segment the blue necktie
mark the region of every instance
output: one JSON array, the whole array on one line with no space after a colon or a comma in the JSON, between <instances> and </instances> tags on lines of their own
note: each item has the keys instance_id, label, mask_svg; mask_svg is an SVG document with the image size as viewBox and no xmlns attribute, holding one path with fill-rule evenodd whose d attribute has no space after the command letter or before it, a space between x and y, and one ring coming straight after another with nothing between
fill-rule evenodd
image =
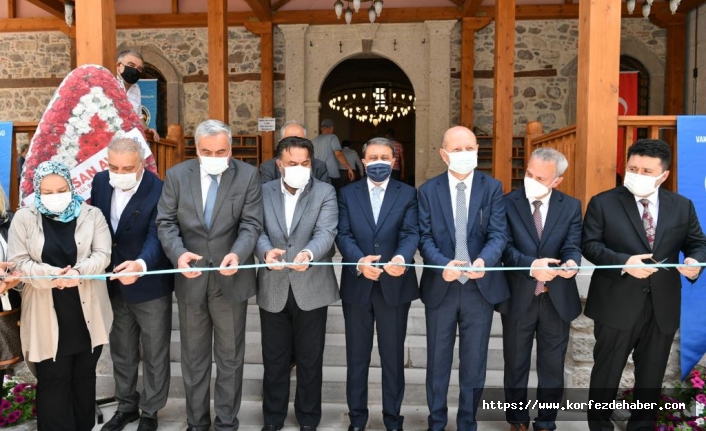
<instances>
[{"instance_id":1,"label":"blue necktie","mask_svg":"<svg viewBox=\"0 0 706 431\"><path fill-rule=\"evenodd\" d=\"M467 218L466 197L464 191L466 187L465 183L459 182L456 187L457 189L455 223L455 260L468 261L470 260L467 245ZM467 276L462 275L457 279L461 284L465 284L468 280Z\"/></svg>"},{"instance_id":2,"label":"blue necktie","mask_svg":"<svg viewBox=\"0 0 706 431\"><path fill-rule=\"evenodd\" d=\"M378 218L380 211L382 203L381 195L383 191L383 188L379 186L375 186L372 191L373 193L371 201L374 218L376 224L377 224Z\"/></svg>"},{"instance_id":3,"label":"blue necktie","mask_svg":"<svg viewBox=\"0 0 706 431\"><path fill-rule=\"evenodd\" d=\"M217 195L218 189L218 175L209 175L211 179L211 183L208 190L206 200L204 211L204 219L207 229L210 229L211 225L212 217Z\"/></svg>"}]
</instances>

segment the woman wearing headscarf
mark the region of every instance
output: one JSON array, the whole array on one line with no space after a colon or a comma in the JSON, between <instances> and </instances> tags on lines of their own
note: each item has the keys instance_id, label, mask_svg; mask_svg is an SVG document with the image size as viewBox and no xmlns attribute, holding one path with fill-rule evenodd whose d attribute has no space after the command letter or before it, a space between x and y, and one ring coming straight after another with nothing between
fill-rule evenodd
<instances>
[{"instance_id":1,"label":"woman wearing headscarf","mask_svg":"<svg viewBox=\"0 0 706 431\"><path fill-rule=\"evenodd\" d=\"M21 361L21 353L18 349L19 345L18 329L17 324L21 304L20 293L14 289L20 282L12 279L12 263L8 262L8 232L14 214L7 210L7 197L1 185L0 187L0 386L6 370Z\"/></svg>"},{"instance_id":2,"label":"woman wearing headscarf","mask_svg":"<svg viewBox=\"0 0 706 431\"><path fill-rule=\"evenodd\" d=\"M9 256L17 271L26 277L39 277L26 279L23 291L21 332L22 348L26 361L37 377L37 420L39 430L62 431L88 431L94 427L96 367L103 345L108 343L108 336L113 317L106 286L105 279L71 278L78 275L101 274L110 262L111 238L108 226L100 210L88 205L75 193L68 168L60 163L49 161L38 165L33 180L35 197L33 206L21 209L16 213L9 232Z\"/></svg>"}]
</instances>

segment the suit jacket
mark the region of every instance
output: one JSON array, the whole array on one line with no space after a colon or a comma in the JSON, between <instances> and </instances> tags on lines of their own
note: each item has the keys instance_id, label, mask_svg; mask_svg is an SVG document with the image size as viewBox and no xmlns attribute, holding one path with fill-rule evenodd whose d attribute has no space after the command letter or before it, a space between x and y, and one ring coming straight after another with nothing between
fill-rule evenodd
<instances>
[{"instance_id":1,"label":"suit jacket","mask_svg":"<svg viewBox=\"0 0 706 431\"><path fill-rule=\"evenodd\" d=\"M390 179L386 188L377 223L374 220L367 179L364 178L341 189L339 200L339 216L338 235L336 240L343 262L357 263L361 258L370 255L381 255L380 262L385 263L398 255L402 255L406 263L414 263L414 256L419 243L418 206L415 189L403 183ZM404 274L398 277L393 277L383 272L379 279L384 299L388 305L395 306L411 302L419 297L416 271L408 269ZM358 273L355 264L342 267L341 282L341 297L344 302L359 305L370 304L373 281Z\"/></svg>"},{"instance_id":2,"label":"suit jacket","mask_svg":"<svg viewBox=\"0 0 706 431\"><path fill-rule=\"evenodd\" d=\"M471 263L480 257L484 260L486 267L500 266L502 254L507 242L507 226L504 203L502 197L502 186L500 182L476 170L472 182L467 222L467 245ZM455 224L447 171L427 181L419 189L420 251L426 265L445 266L455 257ZM442 278L443 269L424 268L420 284L421 298L427 307L433 308L439 305L445 296L449 283ZM508 298L509 291L505 275L497 271L485 272L484 277L476 280L470 280L466 283L476 283L484 298L491 304L496 304Z\"/></svg>"},{"instance_id":3,"label":"suit jacket","mask_svg":"<svg viewBox=\"0 0 706 431\"><path fill-rule=\"evenodd\" d=\"M335 189L330 185L312 178L299 196L292 219L291 232L287 233L284 199L281 180L272 181L263 185L264 226L256 247L256 256L263 263L265 253L274 248L285 250L284 260L292 263L298 253L305 249L311 250L315 262L330 262L334 252L333 245L337 230L338 218L338 209ZM332 266L310 266L304 273L290 269L272 270L261 268L258 272L258 305L266 311L274 313L281 312L287 301L290 284L296 302L300 309L308 311L334 303L339 299L338 284Z\"/></svg>"},{"instance_id":4,"label":"suit jacket","mask_svg":"<svg viewBox=\"0 0 706 431\"><path fill-rule=\"evenodd\" d=\"M533 220L532 210L523 187L504 196L508 228L508 242L503 255L504 266L521 267L530 267L534 260L542 257L555 258L565 262L572 259L576 264L581 264L581 243L582 225L581 202L557 190L553 190L549 200L547 216L540 242ZM529 271L506 271L511 297L499 304L498 309L501 313L510 315L515 319L522 319L529 308L533 299L537 280L530 276ZM581 313L581 305L575 277L568 279L557 276L551 281L544 284L549 288L548 294L561 319L569 323Z\"/></svg>"},{"instance_id":5,"label":"suit jacket","mask_svg":"<svg viewBox=\"0 0 706 431\"><path fill-rule=\"evenodd\" d=\"M673 264L679 262L679 252L700 262L706 262L706 238L701 229L693 204L688 198L659 188L658 202L659 208L653 251L649 245L634 195L622 185L593 197L589 203L584 221L582 250L585 258L597 265L622 265L633 255L652 253L655 260ZM637 279L619 269L595 269L591 281L585 311L586 316L604 325L621 330L628 330L636 323L651 290L654 315L660 330L667 334L675 332L679 328L681 303L681 276L675 268L661 269L646 279Z\"/></svg>"},{"instance_id":6,"label":"suit jacket","mask_svg":"<svg viewBox=\"0 0 706 431\"><path fill-rule=\"evenodd\" d=\"M168 257L176 267L179 256L188 251L203 256L196 266L218 267L227 253L237 254L240 265L254 264L253 252L262 228L263 212L260 178L256 168L239 160L231 159L228 168L222 173L212 217L211 229L207 229L204 221L200 166L197 158L179 164L168 170L161 198L158 205L157 225L159 238ZM233 304L244 301L256 294L256 275L254 269L241 270L229 277L221 275L218 271L209 271L194 279L188 279L182 275L175 276L175 290L178 300L189 305L197 305L205 301L207 284L214 283Z\"/></svg>"},{"instance_id":7,"label":"suit jacket","mask_svg":"<svg viewBox=\"0 0 706 431\"><path fill-rule=\"evenodd\" d=\"M264 184L274 180L281 178L281 173L276 164L276 157L275 157L260 164L259 169L262 183ZM331 184L326 165L323 161L313 158L311 166L312 170L312 176L320 181Z\"/></svg>"},{"instance_id":8,"label":"suit jacket","mask_svg":"<svg viewBox=\"0 0 706 431\"><path fill-rule=\"evenodd\" d=\"M163 183L155 174L145 170L140 184L136 192L129 200L122 214L115 232L110 220L113 189L109 182L109 172L105 171L98 173L93 179L91 194L91 203L102 211L110 230L112 241L111 265L105 270L110 273L114 267L128 260L144 259L148 271L173 268L166 256L159 241L156 224L157 204L161 196ZM174 276L169 274L140 277L134 284L125 286L118 280L108 281L109 294L114 296L116 288L120 290L125 301L129 303L139 303L170 295L174 284Z\"/></svg>"}]
</instances>

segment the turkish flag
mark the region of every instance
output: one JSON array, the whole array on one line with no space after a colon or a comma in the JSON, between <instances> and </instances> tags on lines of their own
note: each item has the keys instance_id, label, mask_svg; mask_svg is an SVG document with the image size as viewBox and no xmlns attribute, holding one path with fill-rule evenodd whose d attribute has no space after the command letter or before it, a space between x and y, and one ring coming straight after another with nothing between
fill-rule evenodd
<instances>
[{"instance_id":1,"label":"turkish flag","mask_svg":"<svg viewBox=\"0 0 706 431\"><path fill-rule=\"evenodd\" d=\"M619 97L618 116L638 115L638 72L620 72L619 81ZM616 165L618 174L623 178L625 170L625 162L626 146L632 145L633 142L625 143L624 129L618 128L617 162Z\"/></svg>"}]
</instances>

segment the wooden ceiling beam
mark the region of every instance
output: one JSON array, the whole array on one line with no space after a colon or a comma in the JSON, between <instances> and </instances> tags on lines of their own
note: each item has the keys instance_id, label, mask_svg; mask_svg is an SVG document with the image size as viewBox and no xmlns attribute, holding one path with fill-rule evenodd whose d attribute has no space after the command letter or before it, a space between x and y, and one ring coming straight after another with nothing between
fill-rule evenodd
<instances>
[{"instance_id":1,"label":"wooden ceiling beam","mask_svg":"<svg viewBox=\"0 0 706 431\"><path fill-rule=\"evenodd\" d=\"M10 32L50 31L60 31L60 27L66 27L65 21L50 17L44 18L12 18L0 19L0 33Z\"/></svg>"},{"instance_id":2,"label":"wooden ceiling beam","mask_svg":"<svg viewBox=\"0 0 706 431\"><path fill-rule=\"evenodd\" d=\"M269 0L245 0L257 18L262 22L271 21L272 12Z\"/></svg>"},{"instance_id":3,"label":"wooden ceiling beam","mask_svg":"<svg viewBox=\"0 0 706 431\"><path fill-rule=\"evenodd\" d=\"M8 18L16 18L16 0L7 0Z\"/></svg>"},{"instance_id":4,"label":"wooden ceiling beam","mask_svg":"<svg viewBox=\"0 0 706 431\"><path fill-rule=\"evenodd\" d=\"M467 17L474 16L475 16L478 11L480 8L482 1L483 0L465 0L463 7L463 15Z\"/></svg>"},{"instance_id":5,"label":"wooden ceiling beam","mask_svg":"<svg viewBox=\"0 0 706 431\"><path fill-rule=\"evenodd\" d=\"M406 8L384 9L380 17L376 18L375 23L396 23L423 22L429 20L435 20L462 19L462 11L455 7L434 7L430 8ZM313 25L330 24L337 24L344 23L343 18L337 19L333 9L329 10L316 10L284 11L273 14L272 20L274 24L309 24ZM354 13L352 23L369 23L368 14L359 12Z\"/></svg>"},{"instance_id":6,"label":"wooden ceiling beam","mask_svg":"<svg viewBox=\"0 0 706 431\"><path fill-rule=\"evenodd\" d=\"M696 8L702 5L706 4L706 0L681 0L680 4L677 11L680 13L687 13Z\"/></svg>"},{"instance_id":7,"label":"wooden ceiling beam","mask_svg":"<svg viewBox=\"0 0 706 431\"><path fill-rule=\"evenodd\" d=\"M272 6L272 10L275 11L279 10L282 7L289 3L292 0L279 0L273 5Z\"/></svg>"},{"instance_id":8,"label":"wooden ceiling beam","mask_svg":"<svg viewBox=\"0 0 706 431\"><path fill-rule=\"evenodd\" d=\"M171 8L172 14L178 14L179 12L179 8L178 1L180 0L172 0L171 4Z\"/></svg>"},{"instance_id":9,"label":"wooden ceiling beam","mask_svg":"<svg viewBox=\"0 0 706 431\"><path fill-rule=\"evenodd\" d=\"M447 0L450 2L456 5L457 7L462 8L464 4L464 0Z\"/></svg>"},{"instance_id":10,"label":"wooden ceiling beam","mask_svg":"<svg viewBox=\"0 0 706 431\"><path fill-rule=\"evenodd\" d=\"M29 3L43 10L60 19L64 20L64 5L63 1L59 0L25 0Z\"/></svg>"}]
</instances>

